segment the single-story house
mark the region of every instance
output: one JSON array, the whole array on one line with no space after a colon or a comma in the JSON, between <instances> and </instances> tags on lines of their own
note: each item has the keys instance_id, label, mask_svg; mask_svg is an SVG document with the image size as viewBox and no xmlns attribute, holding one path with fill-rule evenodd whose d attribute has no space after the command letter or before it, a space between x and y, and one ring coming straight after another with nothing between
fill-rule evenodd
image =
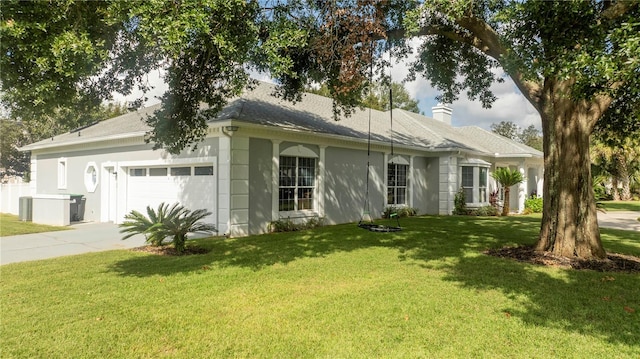
<instances>
[{"instance_id":1,"label":"single-story house","mask_svg":"<svg viewBox=\"0 0 640 359\"><path fill-rule=\"evenodd\" d=\"M374 218L388 206L410 206L421 214L450 215L454 208L454 195L463 187L470 207L489 205L489 194L498 189L489 174L499 167L518 168L526 177L526 181L512 190L512 211L522 211L524 199L532 193L542 194L543 154L537 150L474 126L456 128L451 125L452 109L441 105L434 107L432 118L402 110L390 112L364 109L338 121L333 120L332 99L306 93L301 102L291 103L272 96L274 85L263 83L231 101L218 116L210 119L206 139L194 150L188 149L175 156L145 143L145 134L149 129L141 119L157 109L158 105L99 122L94 125L25 146L22 150L32 151L33 221L65 208L51 203L68 199L70 194L84 195L84 221L120 223L131 210L145 211L147 205L156 208L158 204L179 202L191 209L205 208L213 213L208 220L216 225L221 235L240 236L266 232L270 221L287 218L324 217L327 224L356 222L362 218L366 201L367 173L369 173L368 196L369 206Z\"/></svg>"}]
</instances>

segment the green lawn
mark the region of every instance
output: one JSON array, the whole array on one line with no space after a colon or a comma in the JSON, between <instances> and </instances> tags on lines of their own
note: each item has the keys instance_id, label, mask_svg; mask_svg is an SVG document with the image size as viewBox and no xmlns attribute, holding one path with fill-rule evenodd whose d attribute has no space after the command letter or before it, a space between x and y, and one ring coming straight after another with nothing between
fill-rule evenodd
<instances>
[{"instance_id":1,"label":"green lawn","mask_svg":"<svg viewBox=\"0 0 640 359\"><path fill-rule=\"evenodd\" d=\"M605 206L605 211L636 211L640 212L640 201L601 201Z\"/></svg>"},{"instance_id":2,"label":"green lawn","mask_svg":"<svg viewBox=\"0 0 640 359\"><path fill-rule=\"evenodd\" d=\"M450 216L403 219L404 231L395 233L372 233L348 224L301 232L276 234L236 239L197 240L213 250L207 255L164 257L134 251L112 251L34 262L10 264L1 267L1 346L3 358L228 358L564 358L640 358L640 275L568 270L531 265L481 254L484 249L535 242L540 217L479 218ZM603 240L608 250L640 256L640 233L602 229Z\"/></svg>"},{"instance_id":3,"label":"green lawn","mask_svg":"<svg viewBox=\"0 0 640 359\"><path fill-rule=\"evenodd\" d=\"M38 224L30 222L20 221L18 216L10 214L0 213L0 237L24 234L46 232L63 230L67 230L70 228Z\"/></svg>"}]
</instances>

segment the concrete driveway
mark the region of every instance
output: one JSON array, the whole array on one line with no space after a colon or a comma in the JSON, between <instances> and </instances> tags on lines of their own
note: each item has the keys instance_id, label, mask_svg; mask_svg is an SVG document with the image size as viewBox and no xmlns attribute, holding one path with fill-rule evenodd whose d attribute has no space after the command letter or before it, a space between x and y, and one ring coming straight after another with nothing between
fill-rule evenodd
<instances>
[{"instance_id":1,"label":"concrete driveway","mask_svg":"<svg viewBox=\"0 0 640 359\"><path fill-rule=\"evenodd\" d=\"M117 225L110 223L83 223L71 225L69 230L12 236L0 237L0 265L11 263L43 259L92 252L133 248L143 246L145 242L143 235L137 235L126 240L121 240L122 236Z\"/></svg>"},{"instance_id":2,"label":"concrete driveway","mask_svg":"<svg viewBox=\"0 0 640 359\"><path fill-rule=\"evenodd\" d=\"M598 222L601 227L618 229L627 230L631 230L640 231L640 221L637 220L640 216L640 212L636 211L609 211L605 213L598 212Z\"/></svg>"}]
</instances>

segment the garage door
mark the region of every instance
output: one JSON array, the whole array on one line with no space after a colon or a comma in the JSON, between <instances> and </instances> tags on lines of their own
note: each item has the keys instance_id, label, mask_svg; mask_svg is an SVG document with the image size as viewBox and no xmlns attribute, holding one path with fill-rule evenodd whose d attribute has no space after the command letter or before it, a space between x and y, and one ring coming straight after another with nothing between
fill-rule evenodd
<instances>
[{"instance_id":1,"label":"garage door","mask_svg":"<svg viewBox=\"0 0 640 359\"><path fill-rule=\"evenodd\" d=\"M192 165L160 166L145 166L129 167L127 173L127 213L133 210L146 214L146 207L150 206L156 210L160 203L172 204L178 202L190 210L201 209L206 209L213 214L204 220L215 224L216 192L216 184L213 165L203 164L194 164Z\"/></svg>"}]
</instances>

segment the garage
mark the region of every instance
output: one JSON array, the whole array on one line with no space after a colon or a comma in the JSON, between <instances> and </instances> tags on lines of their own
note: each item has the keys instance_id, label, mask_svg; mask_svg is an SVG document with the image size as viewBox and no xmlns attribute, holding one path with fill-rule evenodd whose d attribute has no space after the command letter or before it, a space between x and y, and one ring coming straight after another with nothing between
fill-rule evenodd
<instances>
[{"instance_id":1,"label":"garage","mask_svg":"<svg viewBox=\"0 0 640 359\"><path fill-rule=\"evenodd\" d=\"M215 223L216 195L216 184L213 164L205 163L195 164L164 165L146 166L131 166L126 169L127 177L126 206L126 213L135 210L146 214L146 207L150 206L155 209L162 203L172 204L178 202L190 210L201 209L206 209L213 214L206 218L207 222Z\"/></svg>"}]
</instances>

